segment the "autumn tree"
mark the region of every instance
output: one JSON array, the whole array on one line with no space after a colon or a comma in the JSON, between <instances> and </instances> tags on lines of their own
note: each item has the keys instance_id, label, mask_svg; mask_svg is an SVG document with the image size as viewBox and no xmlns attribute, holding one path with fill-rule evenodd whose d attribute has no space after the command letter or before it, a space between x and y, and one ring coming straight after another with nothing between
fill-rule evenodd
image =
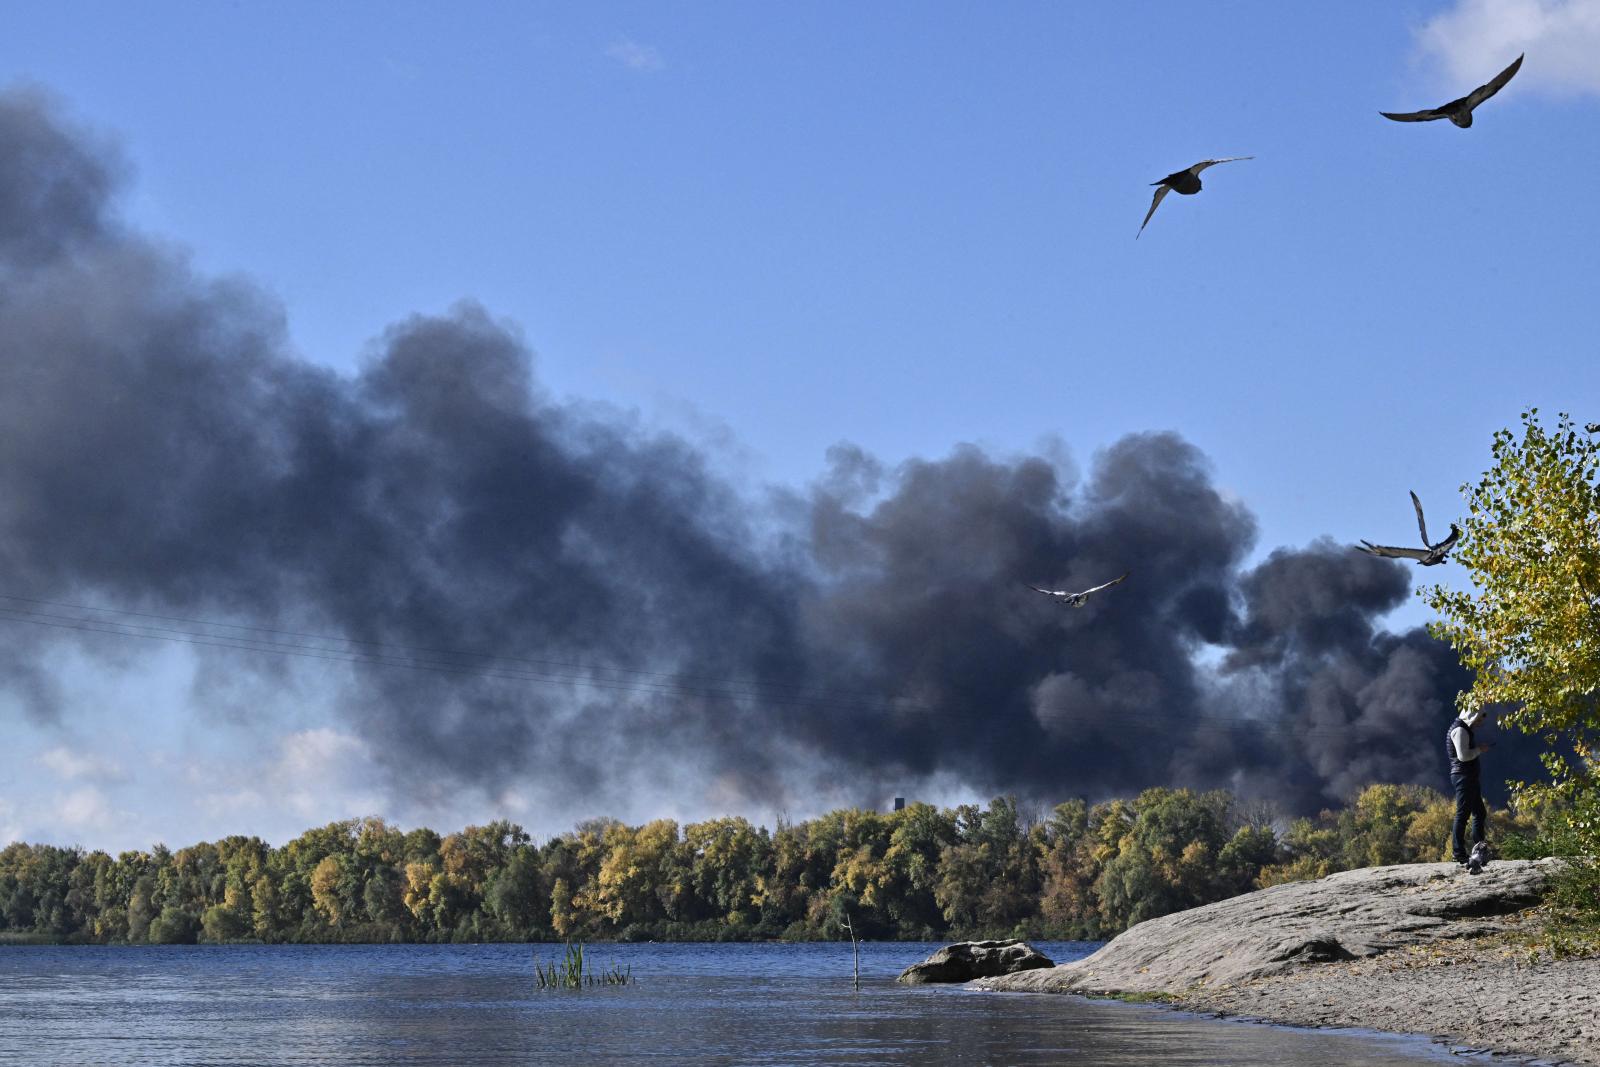
<instances>
[{"instance_id":1,"label":"autumn tree","mask_svg":"<svg viewBox=\"0 0 1600 1067\"><path fill-rule=\"evenodd\" d=\"M1147 919L1199 905L1228 895L1229 873L1218 857L1230 839L1231 796L1221 791L1197 794L1187 789L1152 788L1141 793L1134 803L1134 818L1118 845L1117 855L1106 863L1097 884L1102 918L1112 927L1130 926Z\"/></svg>"},{"instance_id":2,"label":"autumn tree","mask_svg":"<svg viewBox=\"0 0 1600 1067\"><path fill-rule=\"evenodd\" d=\"M575 903L582 909L614 928L620 928L631 923L658 921L664 917L657 888L663 885L672 853L679 840L679 828L675 821L662 818L635 829L618 822L610 824L603 832L603 853L595 879L578 892Z\"/></svg>"},{"instance_id":3,"label":"autumn tree","mask_svg":"<svg viewBox=\"0 0 1600 1067\"><path fill-rule=\"evenodd\" d=\"M767 836L742 817L727 817L689 825L685 830L684 845L689 861L687 886L709 915L732 927L741 929L753 926L758 916L756 905L760 894L757 875L770 861L771 846ZM668 891L676 888L669 884L662 887Z\"/></svg>"},{"instance_id":4,"label":"autumn tree","mask_svg":"<svg viewBox=\"0 0 1600 1067\"><path fill-rule=\"evenodd\" d=\"M759 910L761 926L788 936L791 930L798 936L802 933L812 890L818 878L826 878L826 873L812 869L809 862L809 823L793 824L780 817L771 837L768 865L756 874L753 902Z\"/></svg>"},{"instance_id":5,"label":"autumn tree","mask_svg":"<svg viewBox=\"0 0 1600 1067\"><path fill-rule=\"evenodd\" d=\"M312 896L315 906L334 927L340 926L345 910L339 891L342 874L341 856L331 854L324 857L313 870L310 881Z\"/></svg>"},{"instance_id":6,"label":"autumn tree","mask_svg":"<svg viewBox=\"0 0 1600 1067\"><path fill-rule=\"evenodd\" d=\"M1262 885L1373 863L1436 859L1450 814L1448 798L1414 786L1374 785L1344 807L1294 822L1280 839L1265 817L1244 817L1227 794L1154 789L1133 800L1068 801L1038 820L1011 798L945 809L918 802L893 813L847 807L769 831L734 816L679 827L669 819L632 827L613 819L594 819L537 847L514 823L496 822L443 836L423 828L403 833L377 819L348 820L309 830L278 848L252 836L110 855L74 848L16 843L0 849L0 939L130 942L480 941L567 938L739 939L780 937L795 940L844 937L846 916L860 936L927 940L978 932L1102 938L1152 915L1217 900ZM1549 829L1496 813L1496 825L1532 837Z\"/></svg>"},{"instance_id":7,"label":"autumn tree","mask_svg":"<svg viewBox=\"0 0 1600 1067\"><path fill-rule=\"evenodd\" d=\"M1069 937L1091 937L1098 927L1094 885L1100 871L1092 862L1093 840L1089 830L1090 808L1084 799L1076 799L1057 804L1048 819L1035 828L1034 836L1043 879L1039 910L1053 931Z\"/></svg>"},{"instance_id":8,"label":"autumn tree","mask_svg":"<svg viewBox=\"0 0 1600 1067\"><path fill-rule=\"evenodd\" d=\"M1431 630L1452 645L1476 678L1459 702L1464 709L1502 710L1499 720L1546 741L1542 759L1551 779L1546 782L1513 784L1519 806L1563 812L1568 849L1593 860L1600 852L1600 580L1600 424L1577 425L1564 413L1547 429L1534 409L1523 413L1521 433L1498 431L1491 447L1493 463L1475 486L1462 486L1469 507L1455 559L1466 567L1474 588L1468 592L1436 586L1423 590L1429 604L1442 615Z\"/></svg>"},{"instance_id":9,"label":"autumn tree","mask_svg":"<svg viewBox=\"0 0 1600 1067\"><path fill-rule=\"evenodd\" d=\"M1443 799L1440 794L1419 785L1380 784L1367 787L1338 816L1341 831L1339 838L1345 850L1342 866L1352 868L1379 866L1436 859L1434 855L1418 856L1414 841L1409 839L1409 831L1416 817L1428 809L1430 800ZM1442 834L1433 846L1436 850L1445 838Z\"/></svg>"}]
</instances>

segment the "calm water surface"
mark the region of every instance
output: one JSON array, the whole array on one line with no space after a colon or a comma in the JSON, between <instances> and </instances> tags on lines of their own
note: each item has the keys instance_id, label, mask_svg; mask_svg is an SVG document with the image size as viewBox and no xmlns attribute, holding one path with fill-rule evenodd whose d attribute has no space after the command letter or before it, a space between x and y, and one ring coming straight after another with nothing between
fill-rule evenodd
<instances>
[{"instance_id":1,"label":"calm water surface","mask_svg":"<svg viewBox=\"0 0 1600 1067\"><path fill-rule=\"evenodd\" d=\"M1306 1031L1207 1020L1159 1009L1059 996L979 993L948 987L902 987L892 981L900 969L927 956L937 945L863 944L861 991L852 991L848 944L590 945L589 962L632 967L635 985L578 991L536 991L532 980L534 951L547 961L560 954L560 946L376 946L0 947L0 1065L434 1065L567 1064L886 1065L890 1064L1319 1065L1345 1067L1456 1062L1445 1050L1420 1039ZM1092 945L1038 943L1057 962L1082 956Z\"/></svg>"}]
</instances>

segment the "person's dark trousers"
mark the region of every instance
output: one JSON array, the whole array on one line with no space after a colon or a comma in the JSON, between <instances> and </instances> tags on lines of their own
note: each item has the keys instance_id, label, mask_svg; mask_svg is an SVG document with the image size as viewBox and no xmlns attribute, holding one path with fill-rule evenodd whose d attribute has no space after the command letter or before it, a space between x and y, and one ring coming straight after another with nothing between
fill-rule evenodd
<instances>
[{"instance_id":1,"label":"person's dark trousers","mask_svg":"<svg viewBox=\"0 0 1600 1067\"><path fill-rule=\"evenodd\" d=\"M1456 863L1465 863L1468 858L1468 848L1463 838L1469 816L1472 822L1472 844L1475 845L1485 840L1486 809L1481 793L1480 782L1477 776L1471 777L1452 775L1451 780L1456 795L1456 805L1452 831L1452 855Z\"/></svg>"}]
</instances>

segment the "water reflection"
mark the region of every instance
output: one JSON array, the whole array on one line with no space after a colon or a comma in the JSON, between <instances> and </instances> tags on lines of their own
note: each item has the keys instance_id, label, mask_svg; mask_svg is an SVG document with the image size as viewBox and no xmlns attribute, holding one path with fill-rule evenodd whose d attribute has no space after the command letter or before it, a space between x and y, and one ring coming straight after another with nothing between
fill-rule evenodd
<instances>
[{"instance_id":1,"label":"water reflection","mask_svg":"<svg viewBox=\"0 0 1600 1067\"><path fill-rule=\"evenodd\" d=\"M1050 996L985 994L947 987L901 987L891 980L900 968L925 956L935 946L863 945L861 991L851 989L848 945L591 945L591 962L632 967L636 985L541 993L531 983L533 956L528 946L258 946L119 948L0 948L0 1064L225 1065L477 1065L559 1063L676 1065L1059 1064L1294 1064L1363 1067L1448 1061L1447 1053L1420 1040L1298 1031L1198 1019L1158 1009ZM1041 945L1057 960L1083 954L1087 946ZM541 958L560 953L543 945Z\"/></svg>"}]
</instances>

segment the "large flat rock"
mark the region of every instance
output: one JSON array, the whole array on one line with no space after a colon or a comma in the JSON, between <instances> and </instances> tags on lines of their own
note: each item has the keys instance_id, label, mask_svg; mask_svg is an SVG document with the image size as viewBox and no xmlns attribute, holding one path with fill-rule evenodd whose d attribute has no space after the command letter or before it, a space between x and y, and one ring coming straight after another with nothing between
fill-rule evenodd
<instances>
[{"instance_id":1,"label":"large flat rock","mask_svg":"<svg viewBox=\"0 0 1600 1067\"><path fill-rule=\"evenodd\" d=\"M1180 994L1196 987L1216 987L1289 971L1312 963L1370 957L1413 945L1488 934L1501 928L1500 919L1539 904L1557 860L1528 861L1496 861L1477 877L1450 863L1398 865L1342 872L1314 881L1285 884L1141 923L1120 935L1088 958L1058 966L976 981L973 985L995 991Z\"/></svg>"}]
</instances>

